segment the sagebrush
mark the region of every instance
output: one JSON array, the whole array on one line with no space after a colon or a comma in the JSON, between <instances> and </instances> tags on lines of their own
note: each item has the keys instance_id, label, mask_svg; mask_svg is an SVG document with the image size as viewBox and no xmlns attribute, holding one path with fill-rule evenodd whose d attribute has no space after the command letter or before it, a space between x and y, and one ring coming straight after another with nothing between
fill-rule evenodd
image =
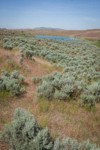
<instances>
[{"instance_id":1,"label":"sagebrush","mask_svg":"<svg viewBox=\"0 0 100 150\"><path fill-rule=\"evenodd\" d=\"M6 126L4 131L0 134L0 140L3 141L4 141L9 144L12 150L99 150L99 148L97 148L95 144L92 144L88 141L84 141L80 143L76 140L75 139L67 138L62 140L58 139L53 139L50 134L48 129L46 128L44 128L44 129L40 127L34 117L29 113L24 110L25 109L18 108L15 112L13 120L10 124Z\"/></svg>"}]
</instances>

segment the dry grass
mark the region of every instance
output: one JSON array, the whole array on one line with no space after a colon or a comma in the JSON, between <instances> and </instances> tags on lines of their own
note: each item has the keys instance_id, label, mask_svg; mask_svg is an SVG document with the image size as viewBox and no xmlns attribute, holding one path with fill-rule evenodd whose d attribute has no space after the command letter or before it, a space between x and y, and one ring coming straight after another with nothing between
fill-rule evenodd
<instances>
[{"instance_id":1,"label":"dry grass","mask_svg":"<svg viewBox=\"0 0 100 150\"><path fill-rule=\"evenodd\" d=\"M77 103L75 102L69 102L57 101L53 101L39 100L37 104L37 111L35 111L35 114L39 119L38 115L41 114L41 119L43 118L43 121L46 113L46 117L50 120L47 121L47 125L49 128L51 132L51 134L59 136L62 138L67 136L75 138L79 140L83 140L90 139L92 142L100 144L99 138L100 139L100 119L100 105L97 105L94 111L93 109L91 112L79 107ZM39 121L41 125L41 120ZM34 109L32 112L33 112L34 115Z\"/></svg>"}]
</instances>

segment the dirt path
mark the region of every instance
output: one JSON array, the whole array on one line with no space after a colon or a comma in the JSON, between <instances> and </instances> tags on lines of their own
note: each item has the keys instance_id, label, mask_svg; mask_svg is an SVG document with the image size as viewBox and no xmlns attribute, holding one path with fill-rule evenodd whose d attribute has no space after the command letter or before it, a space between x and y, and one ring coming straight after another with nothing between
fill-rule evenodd
<instances>
[{"instance_id":1,"label":"dirt path","mask_svg":"<svg viewBox=\"0 0 100 150\"><path fill-rule=\"evenodd\" d=\"M26 97L29 98L33 97L34 93L36 87L32 84L32 78L33 76L40 77L44 76L44 75L48 74L48 70L50 67L51 71L51 72L55 71L55 66L54 68L53 64L49 63L49 62L38 57L34 57L33 60L24 59L23 63L24 64L20 66L24 68L22 69L27 69L28 73L26 78L25 80L27 84L28 84L27 89ZM18 51L14 54L15 62L20 65L19 60L20 56L20 52ZM34 61L35 59L35 63Z\"/></svg>"},{"instance_id":2,"label":"dirt path","mask_svg":"<svg viewBox=\"0 0 100 150\"><path fill-rule=\"evenodd\" d=\"M42 65L46 65L47 66L52 67L53 65L47 61L42 59L38 57L34 57L35 61L40 64Z\"/></svg>"},{"instance_id":3,"label":"dirt path","mask_svg":"<svg viewBox=\"0 0 100 150\"><path fill-rule=\"evenodd\" d=\"M55 70L52 64L51 64L45 60L42 59L37 57L34 57L35 62L33 61L27 60L29 59L24 59L23 64L23 65L20 64L19 61L20 57L20 53L19 51L13 52L8 50L0 49L0 59L2 58L3 60L12 59L13 59L14 63L15 63L21 68L22 66L22 69L21 71L23 75L24 75L22 70L23 70L27 72L26 79L25 77L25 82L28 84L27 89L27 95L26 93L27 98L33 95L34 87L32 83L32 77L34 76L41 77L47 74L48 74L47 69L48 68L49 68L53 71ZM1 63L0 65L1 69L4 64L4 63ZM8 62L4 62L6 63Z\"/></svg>"},{"instance_id":4,"label":"dirt path","mask_svg":"<svg viewBox=\"0 0 100 150\"><path fill-rule=\"evenodd\" d=\"M34 99L36 87L32 82L32 77L34 76L41 77L47 74L48 74L48 69L51 69L51 72L55 71L55 69L53 65L46 61L40 58L36 57L34 57L35 62L27 59L24 59L22 66L19 62L20 56L20 52L18 51L15 52L7 50L1 49L0 50L0 67L2 70L2 67L6 66L8 58L10 61L10 58L13 62L15 64L21 69L19 70L25 78L25 81L27 85L26 88L26 93L23 95L17 98L14 99L16 100L10 100L12 101L8 102L6 106L0 106L0 115L1 119L0 126L1 131L5 123L5 119L7 123L8 122L11 120L13 113L16 108L21 107L29 110L30 109L34 109L35 106L36 108L36 104L33 102L35 101ZM7 150L7 145L6 147L3 143L1 144L0 145L0 150Z\"/></svg>"},{"instance_id":5,"label":"dirt path","mask_svg":"<svg viewBox=\"0 0 100 150\"><path fill-rule=\"evenodd\" d=\"M20 71L25 78L25 83L27 84L26 89L26 93L20 97L13 101L11 101L9 105L5 107L6 111L6 114L4 111L4 107L1 107L0 105L1 113L0 111L2 118L7 118L5 117L9 116L8 119L9 121L9 117L11 117L15 109L15 108L19 107L28 108L26 109L30 108L30 106L34 107L34 101L33 101L35 94L36 87L32 82L32 78L33 76L40 77L44 76L44 75L48 74L48 69L52 70L51 71L51 72L55 71L55 67L53 65L46 61L40 58L34 57L35 61L36 62L26 59L24 60L22 66L19 62L20 56L20 52L18 51L15 52L7 50L1 49L0 50L0 61L2 57L2 63L1 61L0 66L2 69L3 65L7 64L7 59L13 59L13 63L17 65L20 69L19 71ZM0 126L2 129L2 123L0 123L1 124Z\"/></svg>"}]
</instances>

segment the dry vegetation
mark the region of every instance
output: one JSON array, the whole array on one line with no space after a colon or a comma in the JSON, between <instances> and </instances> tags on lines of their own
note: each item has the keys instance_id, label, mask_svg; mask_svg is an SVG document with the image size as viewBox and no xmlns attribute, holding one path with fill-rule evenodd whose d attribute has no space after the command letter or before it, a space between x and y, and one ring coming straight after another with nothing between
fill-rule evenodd
<instances>
[{"instance_id":1,"label":"dry vegetation","mask_svg":"<svg viewBox=\"0 0 100 150\"><path fill-rule=\"evenodd\" d=\"M100 103L96 103L95 106L90 109L87 107L80 107L79 103L74 100L69 102L67 101L57 101L53 99L49 101L43 97L37 98L36 92L37 88L36 84L32 83L32 78L33 76L38 77L43 77L56 71L62 73L63 71L62 66L58 67L54 64L49 62L38 56L32 56L32 59L27 59L26 56L21 65L20 60L20 53L17 48L16 48L12 50L6 50L1 47L0 49L0 76L3 71L6 71L11 72L15 70L17 70L23 75L25 79L24 83L25 91L27 91L23 94L18 96L13 95L7 91L3 92L0 93L0 130L3 130L5 124L10 123L12 119L13 114L16 108L20 107L25 109L33 114L37 120L41 127L48 127L53 138L59 137L62 138L69 137L77 139L79 141L81 141L89 139L91 143L96 143L94 144L100 145ZM0 148L1 150L5 150L9 149L7 144L6 146L5 143L1 143ZM22 31L18 31L18 35L20 34L24 35L28 33L27 32L23 33ZM68 31L59 31L63 36ZM12 33L10 31L10 35L12 34L16 34L16 32L12 31ZM6 33L2 32L1 35L6 36ZM43 45L42 41L38 44ZM80 35L76 35L81 37L81 32L80 31ZM2 47L2 37L1 39L1 45ZM88 37L91 36L88 32ZM33 34L34 30L33 32L30 32ZM4 31L7 32L9 31ZM29 31L28 34L30 33ZM85 33L84 36L85 38ZM96 35L99 37L97 34Z\"/></svg>"}]
</instances>

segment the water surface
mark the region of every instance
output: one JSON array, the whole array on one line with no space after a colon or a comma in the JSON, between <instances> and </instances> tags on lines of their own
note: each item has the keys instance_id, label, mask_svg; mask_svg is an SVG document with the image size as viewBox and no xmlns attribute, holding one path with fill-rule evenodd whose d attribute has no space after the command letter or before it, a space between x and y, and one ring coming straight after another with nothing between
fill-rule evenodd
<instances>
[{"instance_id":1,"label":"water surface","mask_svg":"<svg viewBox=\"0 0 100 150\"><path fill-rule=\"evenodd\" d=\"M51 40L64 41L72 41L76 39L74 38L62 36L53 36L41 35L37 35L36 38L41 39L47 39Z\"/></svg>"}]
</instances>

